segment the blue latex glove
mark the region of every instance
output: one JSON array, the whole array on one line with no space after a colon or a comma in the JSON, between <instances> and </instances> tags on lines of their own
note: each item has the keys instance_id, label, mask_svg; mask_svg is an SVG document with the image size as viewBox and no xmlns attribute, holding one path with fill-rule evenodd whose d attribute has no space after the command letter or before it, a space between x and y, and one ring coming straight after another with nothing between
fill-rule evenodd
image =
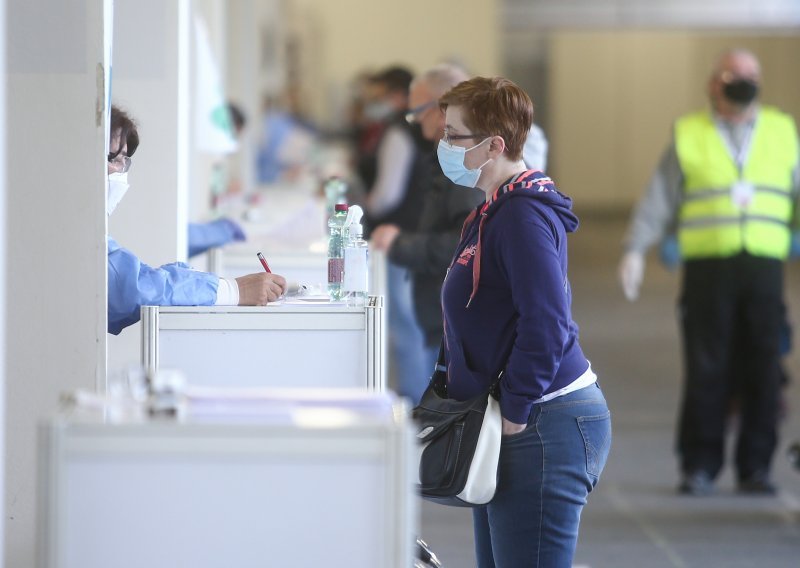
<instances>
[{"instance_id":1,"label":"blue latex glove","mask_svg":"<svg viewBox=\"0 0 800 568\"><path fill-rule=\"evenodd\" d=\"M800 258L800 231L796 232L791 234L790 250L790 258Z\"/></svg>"},{"instance_id":2,"label":"blue latex glove","mask_svg":"<svg viewBox=\"0 0 800 568\"><path fill-rule=\"evenodd\" d=\"M680 249L676 235L667 235L662 241L659 250L660 259L665 268L669 270L674 270L681 264L681 256Z\"/></svg>"},{"instance_id":3,"label":"blue latex glove","mask_svg":"<svg viewBox=\"0 0 800 568\"><path fill-rule=\"evenodd\" d=\"M195 256L215 247L219 247L232 242L245 240L246 236L241 226L232 220L227 218L222 218L211 222L203 223L190 223L188 229L188 253L189 257Z\"/></svg>"}]
</instances>

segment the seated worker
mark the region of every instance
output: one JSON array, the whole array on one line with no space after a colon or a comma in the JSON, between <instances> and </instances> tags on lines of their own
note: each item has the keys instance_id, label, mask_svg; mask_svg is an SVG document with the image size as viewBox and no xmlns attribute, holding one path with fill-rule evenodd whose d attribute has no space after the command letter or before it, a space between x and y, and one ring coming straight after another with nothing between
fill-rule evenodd
<instances>
[{"instance_id":1,"label":"seated worker","mask_svg":"<svg viewBox=\"0 0 800 568\"><path fill-rule=\"evenodd\" d=\"M279 298L286 291L286 281L282 276L262 272L233 279L221 278L213 274L193 270L185 263L173 263L154 268L142 262L130 251L122 247L112 238L108 236L108 332L117 335L123 329L139 320L141 305L264 305ZM136 126L129 116L117 107L112 107L108 164L109 176L107 214L111 214L128 189L127 174L131 164L131 158L140 143Z\"/></svg>"}]
</instances>

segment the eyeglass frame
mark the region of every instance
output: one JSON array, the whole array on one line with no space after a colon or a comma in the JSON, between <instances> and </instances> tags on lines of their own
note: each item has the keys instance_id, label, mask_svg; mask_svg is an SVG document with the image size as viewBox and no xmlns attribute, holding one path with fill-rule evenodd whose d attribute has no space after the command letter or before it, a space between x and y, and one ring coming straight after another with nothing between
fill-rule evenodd
<instances>
[{"instance_id":1,"label":"eyeglass frame","mask_svg":"<svg viewBox=\"0 0 800 568\"><path fill-rule=\"evenodd\" d=\"M409 124L413 124L418 122L418 116L420 115L430 108L438 105L438 100L435 99L419 105L413 108L408 110L405 115L405 119Z\"/></svg>"},{"instance_id":2,"label":"eyeglass frame","mask_svg":"<svg viewBox=\"0 0 800 568\"><path fill-rule=\"evenodd\" d=\"M449 144L453 141L471 139L486 138L486 136L482 134L474 134L476 133L469 134L457 135L452 135L445 131L442 138L445 143Z\"/></svg>"},{"instance_id":3,"label":"eyeglass frame","mask_svg":"<svg viewBox=\"0 0 800 568\"><path fill-rule=\"evenodd\" d=\"M132 164L132 160L129 156L121 154L117 154L115 157L110 154L108 156L108 163L114 171L114 173L124 173L128 172Z\"/></svg>"}]
</instances>

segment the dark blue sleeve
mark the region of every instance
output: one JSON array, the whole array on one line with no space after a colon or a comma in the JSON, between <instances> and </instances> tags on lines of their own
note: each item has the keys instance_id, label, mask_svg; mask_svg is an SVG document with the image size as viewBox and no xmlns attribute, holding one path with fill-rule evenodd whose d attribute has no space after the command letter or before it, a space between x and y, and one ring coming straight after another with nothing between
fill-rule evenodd
<instances>
[{"instance_id":1,"label":"dark blue sleeve","mask_svg":"<svg viewBox=\"0 0 800 568\"><path fill-rule=\"evenodd\" d=\"M534 400L540 398L554 380L569 336L571 317L565 269L566 252L560 250L566 235L529 201L520 199L504 208L499 248L501 263L511 289L512 301L518 316L515 341L507 363L501 385L501 408L503 416L511 422L526 423Z\"/></svg>"}]
</instances>

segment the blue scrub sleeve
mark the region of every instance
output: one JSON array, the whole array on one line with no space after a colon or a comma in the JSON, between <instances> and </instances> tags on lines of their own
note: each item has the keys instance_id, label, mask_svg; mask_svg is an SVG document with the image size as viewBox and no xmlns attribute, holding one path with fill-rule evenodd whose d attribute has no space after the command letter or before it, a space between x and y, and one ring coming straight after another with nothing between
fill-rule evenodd
<instances>
[{"instance_id":1,"label":"blue scrub sleeve","mask_svg":"<svg viewBox=\"0 0 800 568\"><path fill-rule=\"evenodd\" d=\"M216 275L194 270L184 263L167 264L157 268L153 268L142 262L130 251L120 246L109 236L108 241L108 332L117 335L126 327L140 320L140 306L145 305L174 306L189 305L212 305L216 302L219 280Z\"/></svg>"},{"instance_id":2,"label":"blue scrub sleeve","mask_svg":"<svg viewBox=\"0 0 800 568\"><path fill-rule=\"evenodd\" d=\"M245 240L246 236L241 226L232 220L227 218L222 218L211 222L203 223L190 223L188 227L188 256L192 257L207 251L211 248L222 246L232 242Z\"/></svg>"}]
</instances>

